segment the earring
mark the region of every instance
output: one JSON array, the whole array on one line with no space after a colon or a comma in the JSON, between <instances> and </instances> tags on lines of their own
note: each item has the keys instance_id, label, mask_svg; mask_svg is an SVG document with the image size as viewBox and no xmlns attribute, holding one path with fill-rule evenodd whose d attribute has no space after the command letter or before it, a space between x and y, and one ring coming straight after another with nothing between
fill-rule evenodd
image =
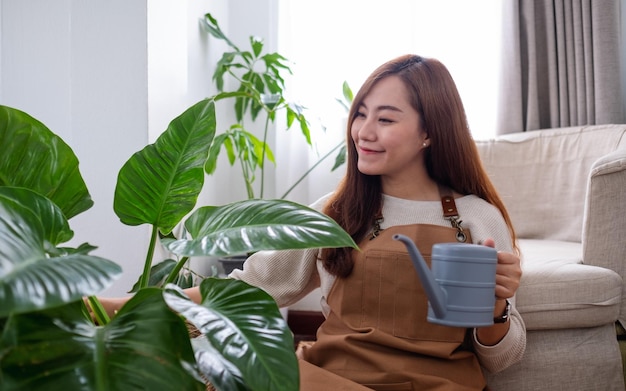
<instances>
[{"instance_id":1,"label":"earring","mask_svg":"<svg viewBox=\"0 0 626 391\"><path fill-rule=\"evenodd\" d=\"M423 142L423 146L424 148L427 147L427 143L425 142Z\"/></svg>"}]
</instances>

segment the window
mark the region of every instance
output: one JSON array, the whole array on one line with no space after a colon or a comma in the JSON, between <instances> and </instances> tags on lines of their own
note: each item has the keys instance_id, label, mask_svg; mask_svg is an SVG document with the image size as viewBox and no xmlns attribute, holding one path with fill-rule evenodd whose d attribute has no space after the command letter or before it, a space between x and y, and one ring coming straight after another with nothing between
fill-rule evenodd
<instances>
[{"instance_id":1,"label":"window","mask_svg":"<svg viewBox=\"0 0 626 391\"><path fill-rule=\"evenodd\" d=\"M446 65L454 78L464 103L471 131L476 139L488 138L496 134L497 87L499 71L501 0L468 1L464 0L389 0L385 1L359 0L343 0L289 1L281 0L279 8L279 50L292 61L295 77L288 90L320 117L323 124L332 132L344 122L340 120L346 113L334 99L341 97L341 87L344 80L348 82L355 93L373 69L385 61L402 54L411 53L439 59Z\"/></svg>"}]
</instances>

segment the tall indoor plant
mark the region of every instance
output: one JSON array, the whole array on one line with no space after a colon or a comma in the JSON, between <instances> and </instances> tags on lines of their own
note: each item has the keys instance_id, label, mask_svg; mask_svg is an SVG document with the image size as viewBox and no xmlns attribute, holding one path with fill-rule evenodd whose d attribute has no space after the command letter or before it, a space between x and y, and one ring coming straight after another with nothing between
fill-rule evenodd
<instances>
[{"instance_id":1,"label":"tall indoor plant","mask_svg":"<svg viewBox=\"0 0 626 391\"><path fill-rule=\"evenodd\" d=\"M214 97L216 101L228 98L232 103L231 110L235 117L235 122L215 137L205 169L208 174L215 172L219 156L222 150L226 151L230 165L239 163L248 198L265 198L265 175L268 161L276 165L273 151L268 143L269 130L275 126L278 113L285 115L285 123L288 131L295 123L299 127L306 143L312 147L311 134L305 108L301 105L287 100L285 86L286 76L292 74L288 59L276 52L265 52L263 39L253 36L249 37L250 50L245 50L236 45L224 32L211 14L207 12L201 20L205 30L213 37L227 43L228 49L218 62L212 78L218 94ZM332 171L342 165L345 160L345 149L341 149L342 142L323 156L288 189L282 195L283 200L319 163L338 151ZM251 128L259 119L262 123L262 138L257 138ZM259 179L259 186L255 189L255 181Z\"/></svg>"},{"instance_id":2,"label":"tall indoor plant","mask_svg":"<svg viewBox=\"0 0 626 391\"><path fill-rule=\"evenodd\" d=\"M246 200L222 206L202 206L185 219L194 208L204 180L204 168L215 133L214 99L206 99L194 105L172 121L167 129L157 140L132 156L120 170L115 191L114 208L122 223L129 225L149 224L153 227L147 257L143 260L144 268L137 291L129 301L110 321L98 306L98 300L93 297L107 287L122 271L114 262L90 254L95 247L85 244L72 248L62 246L74 236L68 219L87 210L93 203L79 171L78 160L69 146L37 120L16 109L0 105L0 222L0 383L5 390L29 389L110 390L154 389L164 390L203 389L207 379L219 390L268 389L297 389L299 380L292 336L274 301L261 290L236 280L209 278L200 283L203 304L195 305L173 281L189 257L230 255L268 249L356 246L348 234L329 218L304 206L283 200ZM164 237L163 244L178 258L156 287L150 283L154 247ZM193 325L207 337L191 341L185 321ZM190 237L173 237L172 228L183 222ZM94 323L82 300L90 295L98 325Z\"/></svg>"},{"instance_id":3,"label":"tall indoor plant","mask_svg":"<svg viewBox=\"0 0 626 391\"><path fill-rule=\"evenodd\" d=\"M285 114L284 123L288 131L297 123L307 145L312 146L311 132L304 107L286 99L285 78L292 73L287 59L278 52L265 52L263 39L253 36L249 36L249 50L242 49L231 40L221 28L218 21L208 12L201 20L201 24L211 36L224 42L228 48L217 63L212 77L217 93L213 98L216 102L220 101L227 102L235 122L225 127L219 123L218 127L224 129L215 136L204 169L209 176L216 171L219 157L224 150L231 166L238 163L248 199L264 198L266 194L265 182L268 163L276 164L274 153L268 142L270 130L276 126L277 115ZM284 193L281 198L285 199L294 188L317 166L336 151L339 151L332 171L342 165L345 160L345 150L340 147L345 143L341 143L323 156L292 185ZM246 254L236 256L221 257L217 259L227 275L235 268L241 268L246 259ZM262 126L262 135L259 139L255 134L255 126Z\"/></svg>"}]
</instances>

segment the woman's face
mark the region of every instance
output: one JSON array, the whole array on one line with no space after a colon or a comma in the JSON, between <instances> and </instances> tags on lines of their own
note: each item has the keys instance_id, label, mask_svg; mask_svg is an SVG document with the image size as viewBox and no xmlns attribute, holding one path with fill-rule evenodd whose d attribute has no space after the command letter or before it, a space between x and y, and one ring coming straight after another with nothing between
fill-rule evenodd
<instances>
[{"instance_id":1,"label":"woman's face","mask_svg":"<svg viewBox=\"0 0 626 391\"><path fill-rule=\"evenodd\" d=\"M416 173L424 170L423 154L424 144L429 145L430 141L425 131L421 128L419 114L409 103L407 88L398 76L389 76L377 82L363 101L351 126L351 136L355 144L358 155L358 170L367 175L381 175L383 180L387 179L398 180L409 180L416 177Z\"/></svg>"}]
</instances>

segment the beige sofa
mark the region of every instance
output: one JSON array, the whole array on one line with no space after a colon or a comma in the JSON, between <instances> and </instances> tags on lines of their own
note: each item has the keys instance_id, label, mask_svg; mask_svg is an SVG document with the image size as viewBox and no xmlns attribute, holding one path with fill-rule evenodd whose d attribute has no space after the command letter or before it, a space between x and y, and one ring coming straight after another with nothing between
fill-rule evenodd
<instances>
[{"instance_id":1,"label":"beige sofa","mask_svg":"<svg viewBox=\"0 0 626 391\"><path fill-rule=\"evenodd\" d=\"M487 374L491 390L624 390L622 363L614 326L617 320L626 326L626 142L626 125L594 125L516 133L477 143L485 167L509 210L521 247L524 273L517 295L517 307L527 325L527 350L521 362L498 374Z\"/></svg>"}]
</instances>

